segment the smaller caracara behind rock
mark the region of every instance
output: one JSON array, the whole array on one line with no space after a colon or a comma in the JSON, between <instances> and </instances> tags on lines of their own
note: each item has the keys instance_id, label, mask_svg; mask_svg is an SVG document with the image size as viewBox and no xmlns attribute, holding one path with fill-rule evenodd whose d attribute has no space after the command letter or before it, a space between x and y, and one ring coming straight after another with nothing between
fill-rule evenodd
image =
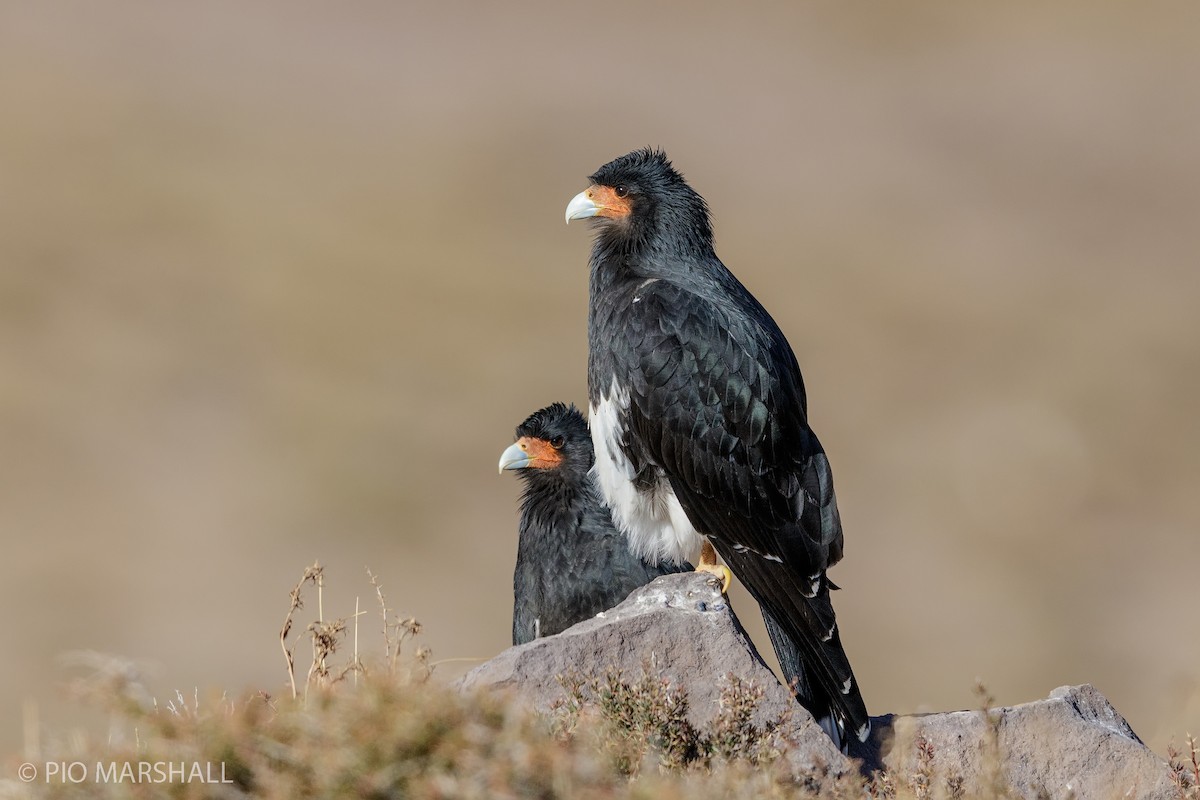
<instances>
[{"instance_id":1,"label":"smaller caracara behind rock","mask_svg":"<svg viewBox=\"0 0 1200 800\"><path fill-rule=\"evenodd\" d=\"M585 418L574 406L557 403L534 413L516 429L516 442L501 454L499 470L516 470L525 483L521 504L518 548L514 579L513 645L556 633L621 603L631 592L661 575L692 569L690 565L649 564L631 553L626 536L615 529L590 473L594 461L593 446Z\"/></svg>"}]
</instances>

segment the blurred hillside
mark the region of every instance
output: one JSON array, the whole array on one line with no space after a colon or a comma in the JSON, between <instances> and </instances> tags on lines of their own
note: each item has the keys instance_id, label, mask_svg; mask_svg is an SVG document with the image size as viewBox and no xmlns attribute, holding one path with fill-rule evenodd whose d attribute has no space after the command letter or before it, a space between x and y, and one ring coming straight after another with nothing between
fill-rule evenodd
<instances>
[{"instance_id":1,"label":"blurred hillside","mask_svg":"<svg viewBox=\"0 0 1200 800\"><path fill-rule=\"evenodd\" d=\"M63 730L76 718L58 698L58 654L82 648L118 652L157 666L154 690L283 685L277 635L298 572L318 557L328 568L327 614L351 614L354 592L370 600L364 565L380 574L392 605L423 620L435 658L489 657L508 645L518 483L495 474L496 459L524 415L553 400L585 402L587 226L563 226L563 207L598 165L636 146L661 145L713 207L721 257L774 313L805 369L812 421L832 457L848 551L835 573L843 638L874 713L969 707L978 675L1003 703L1042 697L1058 684L1094 682L1156 751L1200 722L1200 428L1195 419L1200 386L1200 6L1156 4L972 7L814 5L733 10L722 4L272 4L47 3L0 6L0 605L10 619L0 692L0 753L20 747L22 703L33 698L45 730Z\"/></svg>"}]
</instances>

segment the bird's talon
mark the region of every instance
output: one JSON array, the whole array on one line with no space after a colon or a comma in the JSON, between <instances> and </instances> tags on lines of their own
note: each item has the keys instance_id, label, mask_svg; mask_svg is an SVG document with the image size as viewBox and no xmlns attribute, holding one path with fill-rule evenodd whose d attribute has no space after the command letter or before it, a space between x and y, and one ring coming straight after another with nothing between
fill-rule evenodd
<instances>
[{"instance_id":1,"label":"bird's talon","mask_svg":"<svg viewBox=\"0 0 1200 800\"><path fill-rule=\"evenodd\" d=\"M710 542L706 538L702 544L700 556L695 571L700 572L706 572L721 578L722 594L727 594L732 578L732 574L730 570L719 562L715 550Z\"/></svg>"},{"instance_id":2,"label":"bird's talon","mask_svg":"<svg viewBox=\"0 0 1200 800\"><path fill-rule=\"evenodd\" d=\"M696 571L708 573L715 576L720 579L722 594L727 594L732 578L732 573L728 568L720 564L701 564L696 567Z\"/></svg>"}]
</instances>

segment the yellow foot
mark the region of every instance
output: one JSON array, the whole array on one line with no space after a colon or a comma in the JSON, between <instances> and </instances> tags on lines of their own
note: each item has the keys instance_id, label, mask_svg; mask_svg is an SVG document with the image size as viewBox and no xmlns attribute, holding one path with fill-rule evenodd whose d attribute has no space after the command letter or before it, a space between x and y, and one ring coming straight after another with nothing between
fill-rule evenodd
<instances>
[{"instance_id":1,"label":"yellow foot","mask_svg":"<svg viewBox=\"0 0 1200 800\"><path fill-rule=\"evenodd\" d=\"M727 593L732 579L732 573L728 568L718 562L716 552L710 543L706 539L702 545L699 561L695 568L697 572L706 572L721 578L722 594Z\"/></svg>"}]
</instances>

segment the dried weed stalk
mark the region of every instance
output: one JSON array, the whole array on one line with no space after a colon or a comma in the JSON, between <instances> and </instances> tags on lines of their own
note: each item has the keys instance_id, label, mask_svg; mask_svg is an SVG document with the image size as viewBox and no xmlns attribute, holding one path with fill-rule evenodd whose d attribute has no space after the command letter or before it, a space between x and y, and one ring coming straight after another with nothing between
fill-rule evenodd
<instances>
[{"instance_id":1,"label":"dried weed stalk","mask_svg":"<svg viewBox=\"0 0 1200 800\"><path fill-rule=\"evenodd\" d=\"M421 632L422 626L415 618L402 618L395 614L388 605L383 593L383 586L369 568L367 572L371 584L375 589L383 623L383 636L385 648L384 660L390 675L395 673L404 642L414 638ZM424 647L418 647L414 655L426 676L432 671L429 662L430 651Z\"/></svg>"},{"instance_id":2,"label":"dried weed stalk","mask_svg":"<svg viewBox=\"0 0 1200 800\"><path fill-rule=\"evenodd\" d=\"M1179 800L1200 800L1200 756L1196 738L1190 734L1186 737L1187 749L1186 756L1177 749L1173 743L1168 746L1168 761L1171 771L1172 780L1175 786Z\"/></svg>"},{"instance_id":3,"label":"dried weed stalk","mask_svg":"<svg viewBox=\"0 0 1200 800\"><path fill-rule=\"evenodd\" d=\"M322 581L323 569L317 561L310 567L306 568L300 580L292 589L290 593L290 605L280 632L280 642L285 658L289 679L292 699L297 699L298 693L295 676L294 646L289 649L286 640L291 631L295 612L303 608L302 589L307 582L317 585Z\"/></svg>"},{"instance_id":4,"label":"dried weed stalk","mask_svg":"<svg viewBox=\"0 0 1200 800\"><path fill-rule=\"evenodd\" d=\"M311 661L304 680L303 694L306 700L311 687L326 689L353 675L357 684L358 674L367 674L367 668L360 654L358 636L358 617L365 613L359 606L359 598L355 599L355 613L349 618L326 619L323 610L324 569L318 562L305 569L301 578L291 591L289 608L280 632L280 643L284 654L292 699L298 699L300 692L296 677L295 652L296 642L289 647L287 640L294 626L296 612L303 608L303 590L308 583L317 590L318 618L304 629L312 649ZM420 633L421 624L411 617L403 619L393 615L384 598L381 584L373 573L366 571L376 592L384 622L385 663L388 674L395 674L403 643ZM349 662L337 668L333 664L334 658L341 648L349 629L349 619L353 620L353 652ZM414 657L425 677L430 673L428 648L418 647Z\"/></svg>"}]
</instances>

